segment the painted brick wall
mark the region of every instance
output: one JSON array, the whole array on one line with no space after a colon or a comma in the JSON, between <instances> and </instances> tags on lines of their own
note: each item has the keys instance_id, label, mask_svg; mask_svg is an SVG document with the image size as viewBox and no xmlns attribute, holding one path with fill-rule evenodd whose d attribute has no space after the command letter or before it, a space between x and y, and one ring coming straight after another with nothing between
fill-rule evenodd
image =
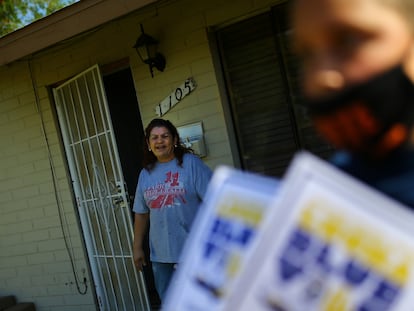
<instances>
[{"instance_id":1,"label":"painted brick wall","mask_svg":"<svg viewBox=\"0 0 414 311\"><path fill-rule=\"evenodd\" d=\"M14 294L21 300L33 300L40 311L57 310L94 310L94 299L90 289L85 297L77 293L67 251L65 246L59 213L59 207L64 215L64 230L70 237L71 249L76 259L76 272L83 278L82 272L87 266L82 244L60 141L48 89L52 85L70 78L95 64L104 65L126 57L130 59L143 124L137 126L145 126L156 116L153 108L187 78L192 76L197 82L197 89L164 116L178 126L199 121L203 122L208 154L204 161L212 168L222 164L234 165L224 113L207 34L207 27L219 27L265 10L277 0L237 0L232 1L204 0L176 0L172 1L160 1L157 6L152 6L38 53L31 58L35 88L38 95L38 109L27 59L0 68L0 294ZM132 46L140 33L139 23L144 23L145 31L160 40L159 50L166 56L167 65L164 73L156 72L152 79L147 67L140 62ZM42 119L57 179L58 200L56 199L47 145L43 132Z\"/></svg>"}]
</instances>

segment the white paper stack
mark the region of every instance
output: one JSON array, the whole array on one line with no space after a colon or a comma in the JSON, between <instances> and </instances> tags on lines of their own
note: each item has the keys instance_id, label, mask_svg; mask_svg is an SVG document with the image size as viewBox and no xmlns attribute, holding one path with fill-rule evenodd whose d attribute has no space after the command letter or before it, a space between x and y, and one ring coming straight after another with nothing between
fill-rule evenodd
<instances>
[{"instance_id":1,"label":"white paper stack","mask_svg":"<svg viewBox=\"0 0 414 311\"><path fill-rule=\"evenodd\" d=\"M356 310L363 311L414 310L414 215L407 208L377 192L309 154L302 154L296 157L285 178L277 200L272 203L270 216L263 224L264 233L259 243L255 245L254 253L238 281L237 286L226 301L224 309L228 311L266 311L270 310L309 311L346 311Z\"/></svg>"},{"instance_id":2,"label":"white paper stack","mask_svg":"<svg viewBox=\"0 0 414 311\"><path fill-rule=\"evenodd\" d=\"M210 185L207 199L195 223L180 266L174 279L163 310L170 311L376 311L399 311L414 310L414 214L409 209L347 175L325 162L307 153L300 153L295 158L281 184L273 179L224 168L217 170Z\"/></svg>"},{"instance_id":3,"label":"white paper stack","mask_svg":"<svg viewBox=\"0 0 414 311\"><path fill-rule=\"evenodd\" d=\"M239 276L241 271L246 270L246 263L252 255L251 249L257 239L259 229L268 212L269 204L276 194L280 183L275 179L243 172L225 167L221 167L215 170L202 206L192 227L192 231L183 251L182 262L179 264L163 306L163 311L214 311L222 308Z\"/></svg>"}]
</instances>

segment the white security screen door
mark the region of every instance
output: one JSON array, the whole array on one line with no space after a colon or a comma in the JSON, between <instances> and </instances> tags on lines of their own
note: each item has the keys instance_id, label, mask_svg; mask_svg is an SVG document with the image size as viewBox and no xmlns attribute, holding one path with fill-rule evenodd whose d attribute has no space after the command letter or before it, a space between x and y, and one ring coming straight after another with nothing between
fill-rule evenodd
<instances>
[{"instance_id":1,"label":"white security screen door","mask_svg":"<svg viewBox=\"0 0 414 311\"><path fill-rule=\"evenodd\" d=\"M133 228L129 204L108 108L99 67L96 65L54 89L54 95L66 153L86 245L99 303L101 310L145 311L150 310L150 306L143 275L134 268L132 253Z\"/></svg>"}]
</instances>

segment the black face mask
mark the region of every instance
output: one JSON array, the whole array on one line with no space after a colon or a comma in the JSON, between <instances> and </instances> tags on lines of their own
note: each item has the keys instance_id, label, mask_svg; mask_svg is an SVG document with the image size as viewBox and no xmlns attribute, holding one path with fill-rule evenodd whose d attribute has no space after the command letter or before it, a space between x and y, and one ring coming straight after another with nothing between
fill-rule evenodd
<instances>
[{"instance_id":1,"label":"black face mask","mask_svg":"<svg viewBox=\"0 0 414 311\"><path fill-rule=\"evenodd\" d=\"M343 107L357 103L365 105L380 124L381 129L377 136L372 138L372 143L379 140L390 127L397 123L403 124L409 129L414 125L414 84L407 76L401 66L397 66L383 73L364 83L350 87L341 92L329 97L315 100L309 98L307 102L311 115L316 116L328 116Z\"/></svg>"}]
</instances>

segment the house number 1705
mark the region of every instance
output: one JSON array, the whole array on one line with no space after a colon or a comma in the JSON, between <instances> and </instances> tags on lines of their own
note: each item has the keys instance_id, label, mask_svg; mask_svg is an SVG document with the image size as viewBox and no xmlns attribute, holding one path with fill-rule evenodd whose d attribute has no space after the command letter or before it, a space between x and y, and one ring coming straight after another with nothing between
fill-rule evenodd
<instances>
[{"instance_id":1,"label":"house number 1705","mask_svg":"<svg viewBox=\"0 0 414 311\"><path fill-rule=\"evenodd\" d=\"M155 107L155 111L158 116L161 117L166 114L169 110L182 100L182 99L193 91L196 87L196 83L194 79L192 78L188 78L185 82L178 87L168 96L157 105Z\"/></svg>"}]
</instances>

